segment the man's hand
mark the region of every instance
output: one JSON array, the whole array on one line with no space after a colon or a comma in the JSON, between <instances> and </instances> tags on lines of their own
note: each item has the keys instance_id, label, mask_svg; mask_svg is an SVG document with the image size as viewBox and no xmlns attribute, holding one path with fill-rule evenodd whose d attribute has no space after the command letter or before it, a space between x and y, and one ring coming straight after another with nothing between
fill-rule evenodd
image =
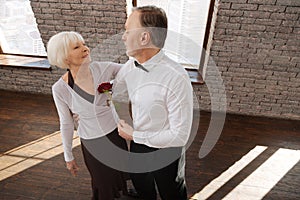
<instances>
[{"instance_id":1,"label":"man's hand","mask_svg":"<svg viewBox=\"0 0 300 200\"><path fill-rule=\"evenodd\" d=\"M119 135L123 138L127 140L133 140L133 128L123 120L120 120L118 124L118 129Z\"/></svg>"},{"instance_id":2,"label":"man's hand","mask_svg":"<svg viewBox=\"0 0 300 200\"><path fill-rule=\"evenodd\" d=\"M77 174L79 170L79 168L75 160L73 160L69 162L66 162L66 166L67 168L73 176L77 176Z\"/></svg>"},{"instance_id":3,"label":"man's hand","mask_svg":"<svg viewBox=\"0 0 300 200\"><path fill-rule=\"evenodd\" d=\"M78 114L74 113L72 113L72 115L74 123L76 130L78 128L79 116Z\"/></svg>"}]
</instances>

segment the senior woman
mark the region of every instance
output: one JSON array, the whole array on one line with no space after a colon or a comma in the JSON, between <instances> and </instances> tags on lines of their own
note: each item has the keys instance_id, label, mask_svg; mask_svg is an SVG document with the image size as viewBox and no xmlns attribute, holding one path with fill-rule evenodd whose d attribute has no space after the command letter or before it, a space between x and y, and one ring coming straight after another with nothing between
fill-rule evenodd
<instances>
[{"instance_id":1,"label":"senior woman","mask_svg":"<svg viewBox=\"0 0 300 200\"><path fill-rule=\"evenodd\" d=\"M92 199L98 200L99 199L112 200L120 196L120 190L123 194L127 194L125 174L124 173L104 164L99 159L95 158L94 152L90 151L95 147L88 144L101 144L106 138L115 145L122 149L127 151L127 144L125 140L118 135L116 120L114 120L114 109L107 103L108 97L105 93L98 93L97 86L104 82L109 82L118 72L122 65L109 62L91 62L90 51L83 38L78 32L70 32L61 32L51 37L47 45L47 52L49 63L63 69L67 69L67 71L52 87L52 91L59 118L64 151L64 158L66 162L67 169L75 176L79 169L72 153L72 142L74 130L74 121L72 115L77 115L79 119L77 129L77 133L81 140L81 147L85 163L90 173L93 195ZM104 152L109 154L110 149L105 149Z\"/></svg>"}]
</instances>

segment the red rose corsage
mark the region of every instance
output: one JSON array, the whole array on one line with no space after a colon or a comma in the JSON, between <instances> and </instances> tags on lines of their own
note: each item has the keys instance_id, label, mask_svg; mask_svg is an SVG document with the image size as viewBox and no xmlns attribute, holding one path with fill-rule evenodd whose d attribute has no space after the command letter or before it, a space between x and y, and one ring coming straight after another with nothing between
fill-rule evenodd
<instances>
[{"instance_id":1,"label":"red rose corsage","mask_svg":"<svg viewBox=\"0 0 300 200\"><path fill-rule=\"evenodd\" d=\"M104 82L100 84L97 89L99 93L104 93L106 94L108 98L107 99L107 106L110 106L110 104L112 100L112 94L111 96L112 88L113 84L109 82Z\"/></svg>"},{"instance_id":2,"label":"red rose corsage","mask_svg":"<svg viewBox=\"0 0 300 200\"><path fill-rule=\"evenodd\" d=\"M99 93L106 93L111 91L112 89L113 84L109 82L104 82L100 84L97 89Z\"/></svg>"}]
</instances>

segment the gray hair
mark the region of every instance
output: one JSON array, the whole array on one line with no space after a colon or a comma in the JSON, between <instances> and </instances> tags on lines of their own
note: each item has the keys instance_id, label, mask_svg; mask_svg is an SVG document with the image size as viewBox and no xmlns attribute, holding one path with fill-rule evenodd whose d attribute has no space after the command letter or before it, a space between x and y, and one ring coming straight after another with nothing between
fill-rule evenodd
<instances>
[{"instance_id":1,"label":"gray hair","mask_svg":"<svg viewBox=\"0 0 300 200\"><path fill-rule=\"evenodd\" d=\"M84 42L83 38L79 33L71 31L65 31L56 34L51 37L48 42L47 47L47 55L49 63L60 68L64 68L64 69L68 68L68 64L66 62L67 57L69 53L70 48L70 44L73 43L80 41L80 42Z\"/></svg>"},{"instance_id":2,"label":"gray hair","mask_svg":"<svg viewBox=\"0 0 300 200\"><path fill-rule=\"evenodd\" d=\"M131 11L136 11L140 13L140 23L142 27L144 27L148 29L151 35L152 41L155 46L159 48L163 48L165 41L167 36L168 22L166 14L164 10L158 7L154 6L143 6L141 7L134 7Z\"/></svg>"}]
</instances>

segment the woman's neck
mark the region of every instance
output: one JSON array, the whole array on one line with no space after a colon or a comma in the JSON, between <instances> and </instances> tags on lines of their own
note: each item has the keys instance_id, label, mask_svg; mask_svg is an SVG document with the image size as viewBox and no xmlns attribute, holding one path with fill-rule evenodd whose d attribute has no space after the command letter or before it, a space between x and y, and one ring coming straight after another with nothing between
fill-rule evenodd
<instances>
[{"instance_id":1,"label":"woman's neck","mask_svg":"<svg viewBox=\"0 0 300 200\"><path fill-rule=\"evenodd\" d=\"M84 72L85 70L83 69L88 69L89 64L85 64L87 65L75 66L69 66L69 69L72 75L74 80L76 79L78 72L81 73L86 73Z\"/></svg>"},{"instance_id":2,"label":"woman's neck","mask_svg":"<svg viewBox=\"0 0 300 200\"><path fill-rule=\"evenodd\" d=\"M75 81L79 68L78 67L70 67L69 70L72 75L72 76Z\"/></svg>"}]
</instances>

